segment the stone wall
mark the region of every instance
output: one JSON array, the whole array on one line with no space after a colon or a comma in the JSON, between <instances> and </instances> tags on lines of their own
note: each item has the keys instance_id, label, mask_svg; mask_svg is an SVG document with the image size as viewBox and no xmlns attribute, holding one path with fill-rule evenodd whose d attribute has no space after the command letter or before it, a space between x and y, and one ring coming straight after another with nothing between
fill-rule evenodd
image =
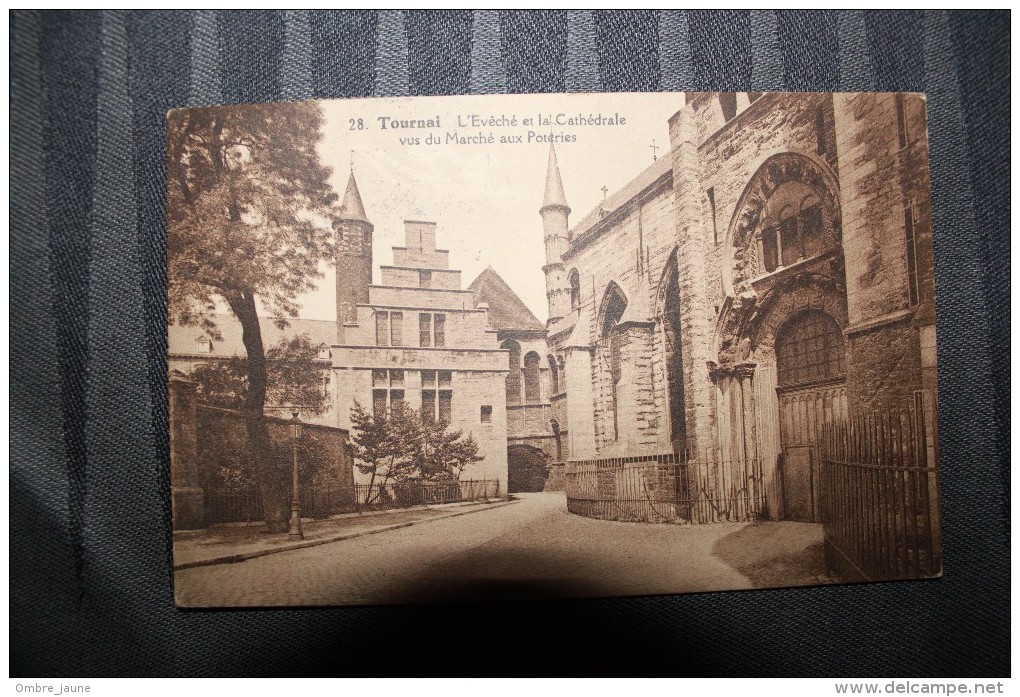
<instances>
[{"instance_id":1,"label":"stone wall","mask_svg":"<svg viewBox=\"0 0 1020 697\"><path fill-rule=\"evenodd\" d=\"M575 330L553 338L552 347L556 354L563 355L567 390L565 409L572 457L626 450L656 452L668 447L668 423L658 415L664 413L666 400L663 349L657 333L652 329L664 268L674 249L672 189L668 173L587 230L573 230L575 240L584 235L584 243L575 243L563 259L568 274L576 269L581 279L580 309ZM612 382L608 375L607 342L600 335L599 324L602 305L610 286L618 287L628 302L621 324L624 372L617 389L618 406L616 413L619 429L613 427ZM591 391L590 401L585 393Z\"/></svg>"},{"instance_id":2,"label":"stone wall","mask_svg":"<svg viewBox=\"0 0 1020 697\"><path fill-rule=\"evenodd\" d=\"M925 104L921 95L867 94L835 94L838 149L843 161L840 182L844 203L843 226L849 317L848 384L852 409L859 411L910 404L916 389L935 389L933 356L929 355L923 378L921 334L932 336L934 321L934 287Z\"/></svg>"},{"instance_id":3,"label":"stone wall","mask_svg":"<svg viewBox=\"0 0 1020 697\"><path fill-rule=\"evenodd\" d=\"M762 463L769 510L780 511L777 466L782 449L774 345L785 324L800 311L818 310L830 315L846 336L847 399L850 411L900 405L921 387L935 388L934 312L929 185L923 98L911 95L765 94L753 102L747 93L722 98L716 93L690 93L687 107L670 119L671 168L652 184L639 173L622 202L619 193L607 197L609 209L584 218L585 228L572 230L571 247L562 255L565 272L579 271L582 300L577 315L552 322L549 339L554 352L566 356L566 409L573 458L631 454L670 449L661 288L673 253L678 275L687 450L735 461L756 460ZM818 243L793 259L781 258L775 269L765 263L763 236L776 222L768 201L787 182L817 197L822 215ZM607 289L617 287L628 303L620 323L622 374L615 386L609 374L608 343L600 327Z\"/></svg>"}]
</instances>

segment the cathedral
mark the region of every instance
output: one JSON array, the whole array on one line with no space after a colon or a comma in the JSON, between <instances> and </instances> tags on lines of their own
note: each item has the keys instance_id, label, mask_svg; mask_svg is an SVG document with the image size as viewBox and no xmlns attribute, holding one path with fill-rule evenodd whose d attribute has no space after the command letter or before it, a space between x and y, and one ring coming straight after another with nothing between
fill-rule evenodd
<instances>
[{"instance_id":1,"label":"cathedral","mask_svg":"<svg viewBox=\"0 0 1020 697\"><path fill-rule=\"evenodd\" d=\"M550 418L542 427L510 426L509 436L561 462L594 464L660 458L725 468L717 477L757 479L756 516L818 520L818 446L823 425L850 414L889 408L935 410L935 307L925 103L921 95L865 94L686 93L684 106L669 120L670 151L574 223L555 151L550 147L541 217L546 259L547 322L542 365L547 390L538 401ZM529 364L518 364L512 345L506 396L518 395L518 367L527 379Z\"/></svg>"}]
</instances>

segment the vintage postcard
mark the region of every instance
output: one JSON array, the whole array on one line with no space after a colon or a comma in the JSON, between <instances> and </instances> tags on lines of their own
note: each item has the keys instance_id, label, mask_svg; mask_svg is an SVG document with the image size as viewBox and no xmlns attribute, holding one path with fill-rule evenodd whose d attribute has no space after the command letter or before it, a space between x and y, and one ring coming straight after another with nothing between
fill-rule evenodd
<instances>
[{"instance_id":1,"label":"vintage postcard","mask_svg":"<svg viewBox=\"0 0 1020 697\"><path fill-rule=\"evenodd\" d=\"M941 574L934 271L925 99L921 94L741 93L563 94L344 100L175 110L168 115L169 390L176 600L181 607L346 605L662 594L933 577Z\"/></svg>"}]
</instances>

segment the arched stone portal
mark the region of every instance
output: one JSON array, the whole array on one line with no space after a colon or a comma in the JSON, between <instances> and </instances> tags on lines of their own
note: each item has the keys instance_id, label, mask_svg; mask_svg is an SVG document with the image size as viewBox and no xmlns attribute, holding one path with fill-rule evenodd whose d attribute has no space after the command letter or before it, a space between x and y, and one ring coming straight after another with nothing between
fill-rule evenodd
<instances>
[{"instance_id":1,"label":"arched stone portal","mask_svg":"<svg viewBox=\"0 0 1020 697\"><path fill-rule=\"evenodd\" d=\"M508 493L533 492L543 492L549 472L548 463L549 459L545 452L532 446L520 444L510 444L508 448Z\"/></svg>"}]
</instances>

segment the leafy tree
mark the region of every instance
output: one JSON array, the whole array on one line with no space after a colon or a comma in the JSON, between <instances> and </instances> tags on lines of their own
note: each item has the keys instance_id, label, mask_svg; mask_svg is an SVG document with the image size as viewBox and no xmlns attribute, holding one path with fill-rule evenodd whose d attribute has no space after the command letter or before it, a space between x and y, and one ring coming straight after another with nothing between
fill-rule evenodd
<instances>
[{"instance_id":1,"label":"leafy tree","mask_svg":"<svg viewBox=\"0 0 1020 697\"><path fill-rule=\"evenodd\" d=\"M356 402L351 412L353 431L351 438L359 470L364 474L371 474L365 504L375 501L390 482L401 483L416 481L456 481L466 466L484 459L473 436L463 437L463 431L449 431L445 422L422 418L421 413L403 405L394 408L388 416L374 416Z\"/></svg>"},{"instance_id":2,"label":"leafy tree","mask_svg":"<svg viewBox=\"0 0 1020 697\"><path fill-rule=\"evenodd\" d=\"M247 387L242 408L248 415L247 430L256 462L268 527L273 533L287 530L287 473L272 465L267 427L262 419L267 395L267 367L257 307L260 301L281 326L298 313L294 298L314 288L321 263L332 260L333 242L329 221L336 198L328 180L331 171L320 163L316 147L322 137L322 113L315 103L230 106L171 111L168 118L168 235L169 315L172 321L203 325L214 339L219 336L210 314L220 298L240 322L247 356Z\"/></svg>"},{"instance_id":3,"label":"leafy tree","mask_svg":"<svg viewBox=\"0 0 1020 697\"><path fill-rule=\"evenodd\" d=\"M471 435L462 441L463 431L449 431L446 422L430 419L420 419L417 428L417 436L411 443L410 469L415 478L430 481L456 481L464 467L470 464L484 459L478 452L478 444Z\"/></svg>"},{"instance_id":4,"label":"leafy tree","mask_svg":"<svg viewBox=\"0 0 1020 697\"><path fill-rule=\"evenodd\" d=\"M399 456L389 420L385 418L377 418L366 410L356 401L351 412L353 431L351 438L356 465L361 473L371 475L364 502L368 504L379 497L379 490L383 490L395 467ZM377 477L382 477L382 482L378 490L374 487Z\"/></svg>"},{"instance_id":5,"label":"leafy tree","mask_svg":"<svg viewBox=\"0 0 1020 697\"><path fill-rule=\"evenodd\" d=\"M461 432L456 432L457 437L447 446L447 461L449 469L456 473L455 479L459 479L461 473L466 466L484 460L484 456L479 453L479 445L470 433L466 439L460 440Z\"/></svg>"},{"instance_id":6,"label":"leafy tree","mask_svg":"<svg viewBox=\"0 0 1020 697\"><path fill-rule=\"evenodd\" d=\"M328 400L322 388L321 375L321 365L317 362L318 349L306 333L290 338L284 338L266 352L266 404L278 406L298 406L303 414L322 414L328 406ZM221 408L241 410L246 402L248 389L248 360L244 357L235 357L220 361L213 361L197 367L190 376L197 384L197 394L202 403Z\"/></svg>"}]
</instances>

